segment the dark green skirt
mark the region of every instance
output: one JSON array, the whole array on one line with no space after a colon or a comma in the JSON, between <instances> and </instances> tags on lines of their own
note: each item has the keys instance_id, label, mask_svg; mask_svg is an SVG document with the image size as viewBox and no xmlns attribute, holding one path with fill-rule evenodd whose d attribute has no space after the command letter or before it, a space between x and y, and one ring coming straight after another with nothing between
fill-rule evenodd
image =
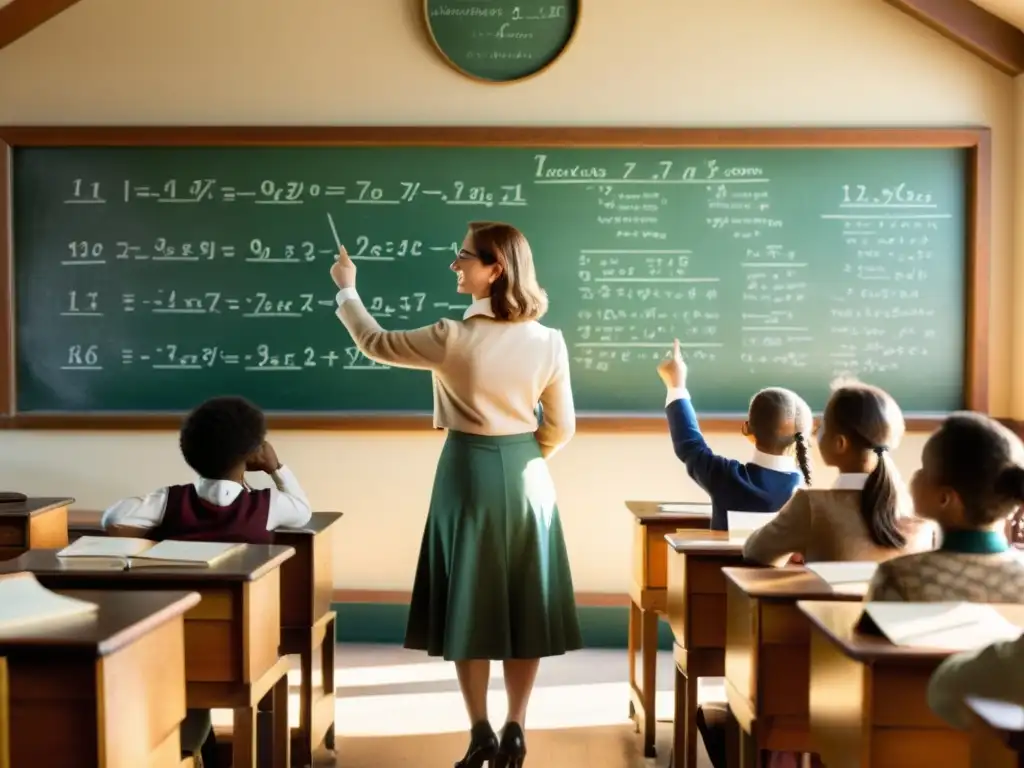
<instances>
[{"instance_id":1,"label":"dark green skirt","mask_svg":"<svg viewBox=\"0 0 1024 768\"><path fill-rule=\"evenodd\" d=\"M556 503L553 481L533 435L482 436L450 431L438 462L414 585L405 646L450 660L483 659L531 659L562 654L582 647L568 558Z\"/></svg>"}]
</instances>

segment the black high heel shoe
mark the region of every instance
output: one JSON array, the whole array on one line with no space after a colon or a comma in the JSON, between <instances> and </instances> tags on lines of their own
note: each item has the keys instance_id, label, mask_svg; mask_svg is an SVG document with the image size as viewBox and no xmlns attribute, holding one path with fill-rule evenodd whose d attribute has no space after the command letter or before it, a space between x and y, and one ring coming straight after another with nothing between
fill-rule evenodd
<instances>
[{"instance_id":1,"label":"black high heel shoe","mask_svg":"<svg viewBox=\"0 0 1024 768\"><path fill-rule=\"evenodd\" d=\"M524 733L522 728L518 723L510 722L504 726L496 758L492 763L492 768L522 768L527 753Z\"/></svg>"},{"instance_id":2,"label":"black high heel shoe","mask_svg":"<svg viewBox=\"0 0 1024 768\"><path fill-rule=\"evenodd\" d=\"M455 768L481 768L485 763L492 764L498 752L499 746L498 739L488 721L482 721L473 725L471 731L471 739L465 755L461 760L455 763Z\"/></svg>"}]
</instances>

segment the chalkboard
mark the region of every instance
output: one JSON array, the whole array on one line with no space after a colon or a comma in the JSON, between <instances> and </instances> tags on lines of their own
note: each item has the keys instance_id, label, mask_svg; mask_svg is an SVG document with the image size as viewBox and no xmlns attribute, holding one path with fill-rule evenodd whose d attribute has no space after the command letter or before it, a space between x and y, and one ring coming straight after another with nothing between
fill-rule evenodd
<instances>
[{"instance_id":1,"label":"chalkboard","mask_svg":"<svg viewBox=\"0 0 1024 768\"><path fill-rule=\"evenodd\" d=\"M546 323L564 330L570 351L575 399L585 422L626 425L659 420L664 396L654 368L678 335L690 364L692 397L703 414L741 415L753 391L767 385L791 386L820 409L835 375L852 374L888 389L908 413L933 414L969 406L984 411L987 266L987 134L982 130L686 131L519 129L53 129L0 131L12 148L13 254L14 305L9 416L19 425L68 425L70 413L107 425L111 414L178 414L214 393L242 393L293 425L409 425L432 408L429 373L383 367L361 356L334 315L334 289L327 271L336 251L328 213L358 265L360 295L386 328L410 328L461 315L468 301L457 294L449 264L471 218L507 220L521 228L532 244L540 279L551 297Z\"/></svg>"},{"instance_id":2,"label":"chalkboard","mask_svg":"<svg viewBox=\"0 0 1024 768\"><path fill-rule=\"evenodd\" d=\"M579 0L423 0L425 22L432 41L440 54L457 71L479 80L500 83L520 81L546 70L567 49L579 22Z\"/></svg>"}]
</instances>

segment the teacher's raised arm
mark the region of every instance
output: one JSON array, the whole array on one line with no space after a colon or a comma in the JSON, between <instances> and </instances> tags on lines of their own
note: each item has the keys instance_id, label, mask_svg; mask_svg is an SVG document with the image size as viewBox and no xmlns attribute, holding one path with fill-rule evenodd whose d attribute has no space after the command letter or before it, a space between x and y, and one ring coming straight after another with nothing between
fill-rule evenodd
<instances>
[{"instance_id":1,"label":"teacher's raised arm","mask_svg":"<svg viewBox=\"0 0 1024 768\"><path fill-rule=\"evenodd\" d=\"M330 273L339 290L337 314L365 356L389 365L429 369L434 373L434 425L449 431L439 460L412 595L405 645L454 661L472 729L469 748L457 768L479 768L484 764L521 767L526 749L522 725L540 658L581 648L570 569L552 482L545 459L570 439L576 429L567 350L562 333L538 323L547 308L547 297L537 282L531 249L524 235L508 224L473 221L451 265L457 291L472 298L461 320L443 319L433 325L406 331L385 331L358 299L355 265L342 246ZM490 661L502 660L509 706L500 741L488 722L486 706Z\"/></svg>"}]
</instances>

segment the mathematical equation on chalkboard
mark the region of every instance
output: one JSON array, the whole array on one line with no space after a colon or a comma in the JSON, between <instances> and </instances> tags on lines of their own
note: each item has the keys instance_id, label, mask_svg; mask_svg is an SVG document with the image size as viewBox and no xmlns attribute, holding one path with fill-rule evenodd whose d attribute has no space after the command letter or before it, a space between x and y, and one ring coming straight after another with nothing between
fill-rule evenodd
<instances>
[{"instance_id":1,"label":"mathematical equation on chalkboard","mask_svg":"<svg viewBox=\"0 0 1024 768\"><path fill-rule=\"evenodd\" d=\"M342 371L365 370L388 370L390 367L368 359L354 346L343 348L341 356L336 350L319 351L310 345L297 350L277 349L266 343L258 343L249 351L229 351L215 345L196 347L169 343L144 351L127 348L109 349L99 344L73 344L68 347L66 361L60 369L66 371L98 372L118 365L123 368L142 366L155 371L200 371L217 367L238 367L247 372L272 372L281 373L306 371L320 367Z\"/></svg>"},{"instance_id":2,"label":"mathematical equation on chalkboard","mask_svg":"<svg viewBox=\"0 0 1024 768\"><path fill-rule=\"evenodd\" d=\"M404 181L388 189L370 180L357 180L350 184L335 184L293 180L264 179L252 188L244 189L234 185L223 184L217 178L185 179L166 179L150 184L142 184L125 178L110 198L110 191L99 182L80 179L73 180L70 194L62 201L66 205L103 205L116 202L127 203L141 201L170 205L186 204L247 202L263 206L296 206L322 199L338 199L346 205L400 205L422 199L433 199L447 205L523 207L527 205L522 183L503 185L493 188L455 180L443 188L426 188L418 181Z\"/></svg>"},{"instance_id":3,"label":"mathematical equation on chalkboard","mask_svg":"<svg viewBox=\"0 0 1024 768\"><path fill-rule=\"evenodd\" d=\"M526 207L555 186L590 211L576 250L560 254L559 272L572 280L575 297L552 295L552 306L566 300L576 308L565 331L574 367L601 374L662 359L677 337L692 363L739 362L750 374L805 369L815 365L824 341L833 373L866 374L893 371L936 354L941 341L929 320L936 315L929 296L936 251L954 214L942 209L931 191L903 183L888 185L832 184L831 199L816 199L800 212L829 237L826 248L810 252L792 230L792 206L781 200L769 173L757 164L723 162L715 156L688 163L653 158L590 164L571 162L555 153L535 152L525 181L483 185L468 178L444 182L265 178L249 187L210 178L121 179L118 184L76 177L61 202L69 206L239 204L288 207L315 205L328 212L349 205ZM59 263L83 274L130 264L194 263L193 289L115 290L78 285L65 293L59 316L85 319L116 314L235 316L248 320L314 318L334 310L334 297L309 290L283 290L267 272L268 285L242 292L203 283L204 264L230 263L240 271L285 264L318 269L337 254L337 244L324 233L308 233L289 242L263 235L231 240L197 222L195 230L154 233L149 239L69 239ZM64 370L92 371L114 364L186 371L222 366L296 373L316 366L349 370L387 370L347 349L335 360L309 346L299 351L227 351L229 344L184 353L174 346L145 351L72 344ZM434 255L454 255L461 244L408 233L389 239L349 230L346 244L354 261L395 262L396 269ZM375 317L400 321L400 328L426 324L440 315L458 316L468 304L410 291L396 296L367 295L368 308ZM683 199L688 211L699 210L699 229L680 235L676 227Z\"/></svg>"}]
</instances>

